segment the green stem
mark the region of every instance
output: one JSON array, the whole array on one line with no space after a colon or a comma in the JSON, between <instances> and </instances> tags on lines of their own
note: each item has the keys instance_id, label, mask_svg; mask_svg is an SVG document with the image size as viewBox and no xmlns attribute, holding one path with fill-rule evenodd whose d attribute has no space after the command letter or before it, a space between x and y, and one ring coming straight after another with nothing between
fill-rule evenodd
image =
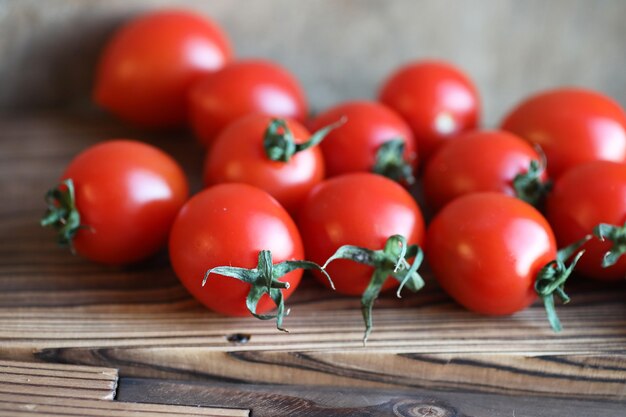
<instances>
[{"instance_id":1,"label":"green stem","mask_svg":"<svg viewBox=\"0 0 626 417\"><path fill-rule=\"evenodd\" d=\"M269 124L265 132L264 141L264 148L267 156L270 160L277 161L287 162L297 153L308 149L317 145L333 130L339 127L345 123L347 119L343 116L340 120L317 131L311 135L308 141L301 143L296 143L293 134L289 128L286 121L282 119L272 119Z\"/></svg>"},{"instance_id":2,"label":"green stem","mask_svg":"<svg viewBox=\"0 0 626 417\"><path fill-rule=\"evenodd\" d=\"M387 177L395 181L409 185L412 185L415 181L411 164L404 159L405 142L398 137L397 139L392 139L384 143L378 148L376 156L376 161L372 169L373 172Z\"/></svg>"},{"instance_id":3,"label":"green stem","mask_svg":"<svg viewBox=\"0 0 626 417\"><path fill-rule=\"evenodd\" d=\"M39 222L42 227L50 227L56 230L58 243L62 246L69 246L71 250L74 254L73 239L78 231L87 226L81 225L81 218L75 204L75 189L72 179L66 179L54 188L49 190L45 196L47 207L46 212Z\"/></svg>"},{"instance_id":4,"label":"green stem","mask_svg":"<svg viewBox=\"0 0 626 417\"><path fill-rule=\"evenodd\" d=\"M593 234L602 241L611 241L612 245L609 251L605 253L602 262L602 267L606 268L614 265L625 252L626 254L626 223L622 226L618 226L602 223L596 226L593 230Z\"/></svg>"},{"instance_id":5,"label":"green stem","mask_svg":"<svg viewBox=\"0 0 626 417\"><path fill-rule=\"evenodd\" d=\"M267 250L261 250L258 255L257 267L251 269L228 266L214 267L206 272L202 282L203 287L206 283L210 274L217 274L234 278L250 285L250 289L246 299L246 305L251 314L258 319L265 320L276 319L277 330L288 332L282 325L284 317L289 314L289 310L285 310L283 290L289 288L289 283L280 281L279 278L298 269L318 270L323 273L330 282L332 288L334 289L334 284L324 269L315 263L308 261L286 261L273 265L271 252ZM276 314L260 314L256 313L258 302L264 294L268 294L278 308Z\"/></svg>"},{"instance_id":6,"label":"green stem","mask_svg":"<svg viewBox=\"0 0 626 417\"><path fill-rule=\"evenodd\" d=\"M543 180L542 177L545 171L546 163L544 153L540 152L542 158L541 161L532 160L526 173L518 174L513 178L513 186L518 198L534 206L538 206L544 199L552 187L552 182L548 180Z\"/></svg>"},{"instance_id":7,"label":"green stem","mask_svg":"<svg viewBox=\"0 0 626 417\"><path fill-rule=\"evenodd\" d=\"M351 245L341 246L326 262L321 268L325 269L333 260L344 259L370 266L375 268L370 281L361 298L361 306L365 328L363 343L365 344L372 330L372 311L374 302L377 298L385 281L390 276L401 282L397 292L398 298L403 287L408 287L411 291L416 292L424 286L424 281L417 271L423 260L423 253L419 245L408 245L406 239L400 235L394 235L388 238L383 250L373 250ZM412 265L407 261L414 257Z\"/></svg>"}]
</instances>

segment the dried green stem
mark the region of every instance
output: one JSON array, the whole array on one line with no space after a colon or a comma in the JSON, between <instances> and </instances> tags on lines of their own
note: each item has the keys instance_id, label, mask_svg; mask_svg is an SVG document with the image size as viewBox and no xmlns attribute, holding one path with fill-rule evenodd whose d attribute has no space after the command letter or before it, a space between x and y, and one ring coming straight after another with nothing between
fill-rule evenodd
<instances>
[{"instance_id":1,"label":"dried green stem","mask_svg":"<svg viewBox=\"0 0 626 417\"><path fill-rule=\"evenodd\" d=\"M405 143L401 138L396 138L385 142L378 148L376 156L376 162L372 169L373 172L387 177L393 180L404 184L411 185L415 182L412 165L404 159Z\"/></svg>"},{"instance_id":2,"label":"dried green stem","mask_svg":"<svg viewBox=\"0 0 626 417\"><path fill-rule=\"evenodd\" d=\"M47 205L47 209L40 221L41 227L51 227L57 231L57 240L60 246L69 246L71 251L74 252L73 239L78 231L87 226L81 225L81 218L75 204L75 191L72 179L66 179L54 188L49 190L46 194L45 198Z\"/></svg>"},{"instance_id":3,"label":"dried green stem","mask_svg":"<svg viewBox=\"0 0 626 417\"><path fill-rule=\"evenodd\" d=\"M593 234L602 241L610 241L612 245L609 251L605 253L602 262L602 267L606 268L614 265L625 252L626 254L626 223L622 226L618 226L602 223L593 228Z\"/></svg>"}]
</instances>

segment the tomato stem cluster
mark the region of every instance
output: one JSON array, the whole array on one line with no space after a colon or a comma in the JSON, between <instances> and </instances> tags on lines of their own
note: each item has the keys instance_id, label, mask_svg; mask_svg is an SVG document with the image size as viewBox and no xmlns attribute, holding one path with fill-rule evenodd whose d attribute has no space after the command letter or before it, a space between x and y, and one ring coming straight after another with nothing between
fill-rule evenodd
<instances>
[{"instance_id":1,"label":"tomato stem cluster","mask_svg":"<svg viewBox=\"0 0 626 417\"><path fill-rule=\"evenodd\" d=\"M380 292L383 285L389 276L399 281L400 285L397 291L397 296L400 297L400 293L403 287L408 287L411 291L416 292L424 286L424 281L417 271L422 263L424 257L423 252L418 245L408 245L405 237L398 235L393 235L387 239L383 250L372 250L356 246L348 245L341 246L326 262L321 268L325 269L333 260L344 259L370 266L375 268L370 281L361 298L361 309L366 328L364 334L363 341L365 345L372 329L372 312L373 304ZM414 257L412 265L407 261Z\"/></svg>"},{"instance_id":2,"label":"tomato stem cluster","mask_svg":"<svg viewBox=\"0 0 626 417\"><path fill-rule=\"evenodd\" d=\"M552 182L548 180L543 180L542 177L545 171L546 166L545 155L541 152L539 153L542 157L541 161L532 160L526 173L517 174L513 180L513 184L517 197L526 202L536 207L542 202L552 187Z\"/></svg>"},{"instance_id":3,"label":"tomato stem cluster","mask_svg":"<svg viewBox=\"0 0 626 417\"><path fill-rule=\"evenodd\" d=\"M334 285L330 277L323 268L313 262L304 260L286 261L277 264L273 264L271 251L263 250L258 253L257 267L251 269L228 266L221 266L212 268L205 273L202 283L203 287L211 274L217 274L237 279L250 285L250 289L246 299L246 305L251 314L257 318L263 320L276 319L277 330L288 332L282 325L284 317L289 314L289 309L285 310L284 299L282 289L289 289L289 283L280 281L279 278L298 269L304 269L317 270L324 274L334 290ZM259 301L264 294L268 294L278 308L276 314L257 314L256 310Z\"/></svg>"},{"instance_id":4,"label":"tomato stem cluster","mask_svg":"<svg viewBox=\"0 0 626 417\"><path fill-rule=\"evenodd\" d=\"M376 162L372 169L373 172L389 178L395 181L411 185L415 182L415 178L413 174L413 167L404 158L405 142L400 138L385 141L378 149L376 155Z\"/></svg>"},{"instance_id":5,"label":"tomato stem cluster","mask_svg":"<svg viewBox=\"0 0 626 417\"><path fill-rule=\"evenodd\" d=\"M602 223L593 228L593 234L598 238L603 241L607 240L612 242L611 249L607 252L605 254L602 261L602 267L606 268L615 265L619 259L626 251L626 223L622 226L618 226Z\"/></svg>"},{"instance_id":6,"label":"tomato stem cluster","mask_svg":"<svg viewBox=\"0 0 626 417\"><path fill-rule=\"evenodd\" d=\"M44 227L53 227L57 232L57 240L59 245L65 246L69 246L72 252L74 252L72 241L77 232L82 228L80 215L75 204L75 191L72 179L66 179L57 186L46 193L45 198L48 207L45 214L40 221L40 225Z\"/></svg>"}]
</instances>

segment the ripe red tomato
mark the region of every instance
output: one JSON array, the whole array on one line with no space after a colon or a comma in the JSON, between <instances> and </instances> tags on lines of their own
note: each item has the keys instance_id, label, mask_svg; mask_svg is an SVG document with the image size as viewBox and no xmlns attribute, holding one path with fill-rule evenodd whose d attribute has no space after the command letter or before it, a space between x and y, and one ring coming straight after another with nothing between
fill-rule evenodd
<instances>
[{"instance_id":1,"label":"ripe red tomato","mask_svg":"<svg viewBox=\"0 0 626 417\"><path fill-rule=\"evenodd\" d=\"M405 180L413 175L413 171L417 164L417 153L415 140L409 126L394 111L379 103L366 101L354 101L341 104L331 108L316 116L309 125L314 132L345 117L346 123L329 133L325 140L320 145L326 165L327 176L331 177L352 172L371 172L376 168L378 172L397 180ZM380 155L381 145L392 140L398 140L403 144L403 152L386 159L386 165L378 156L384 157L389 155Z\"/></svg>"},{"instance_id":2,"label":"ripe red tomato","mask_svg":"<svg viewBox=\"0 0 626 417\"><path fill-rule=\"evenodd\" d=\"M471 80L457 68L447 63L438 61L416 61L401 67L384 82L379 94L380 101L397 111L409 124L417 141L417 147L422 161L426 161L440 144L458 133L475 128L478 123L480 108L478 93Z\"/></svg>"},{"instance_id":3,"label":"ripe red tomato","mask_svg":"<svg viewBox=\"0 0 626 417\"><path fill-rule=\"evenodd\" d=\"M200 142L208 146L224 127L238 118L250 113L260 113L282 118L291 118L303 123L307 115L307 106L304 93L297 80L283 68L269 61L261 60L242 60L230 64L199 82L191 89L189 97L190 107L190 122Z\"/></svg>"},{"instance_id":4,"label":"ripe red tomato","mask_svg":"<svg viewBox=\"0 0 626 417\"><path fill-rule=\"evenodd\" d=\"M250 114L239 119L227 126L217 137L206 157L204 168L204 182L206 186L227 182L238 182L250 184L265 190L275 198L291 213L295 213L298 208L313 186L320 182L324 177L324 161L319 147L313 147L296 153L286 161L270 159L264 145L268 129L276 119L262 114ZM293 137L293 142L300 145L309 139L310 134L298 121L284 120Z\"/></svg>"},{"instance_id":5,"label":"ripe red tomato","mask_svg":"<svg viewBox=\"0 0 626 417\"><path fill-rule=\"evenodd\" d=\"M181 282L194 297L211 310L230 316L244 316L249 314L246 304L246 298L250 290L250 284L222 275L211 275L203 288L202 280L207 270L221 266L252 268L256 266L260 250L270 250L275 262L303 259L304 253L300 235L291 217L277 201L264 191L246 184L221 184L203 191L191 198L180 211L172 227L169 244L170 259L174 270ZM300 282L302 271L293 271L283 276L280 281L289 283L289 288L283 290L283 297L288 298ZM258 303L256 310L258 314L271 310L275 304L265 293Z\"/></svg>"},{"instance_id":6,"label":"ripe red tomato","mask_svg":"<svg viewBox=\"0 0 626 417\"><path fill-rule=\"evenodd\" d=\"M302 206L298 223L303 239L308 258L314 262L322 264L342 245L353 245L374 250L383 249L388 238L394 235L403 235L409 244L422 244L424 232L424 221L418 205L407 191L397 183L379 175L368 173L352 173L329 179L314 187ZM326 269L332 278L338 292L349 295L362 295L370 282L374 268L342 259L330 263ZM381 290L397 287L398 283L395 279L387 279Z\"/></svg>"},{"instance_id":7,"label":"ripe red tomato","mask_svg":"<svg viewBox=\"0 0 626 417\"><path fill-rule=\"evenodd\" d=\"M547 157L547 168L549 176L556 179L569 169L584 162L596 160L608 160L618 162L626 162L626 115L617 103L608 97L594 91L570 88L565 88L542 92L528 98L511 111L502 123L502 129L512 132L532 143L540 145Z\"/></svg>"},{"instance_id":8,"label":"ripe red tomato","mask_svg":"<svg viewBox=\"0 0 626 417\"><path fill-rule=\"evenodd\" d=\"M556 258L557 253L554 235L548 223L536 209L520 200L503 194L490 192L465 195L454 200L442 209L430 224L427 233L426 257L439 284L450 296L467 309L483 314L498 315L512 314L525 308L537 298L534 288L535 280L541 268Z\"/></svg>"},{"instance_id":9,"label":"ripe red tomato","mask_svg":"<svg viewBox=\"0 0 626 417\"><path fill-rule=\"evenodd\" d=\"M176 10L161 10L137 17L117 31L104 49L98 66L93 99L101 106L111 111L121 118L137 124L153 127L164 127L181 124L186 120L187 93L192 83L207 74L220 68L231 59L231 50L228 40L219 27L211 20L191 12Z\"/></svg>"},{"instance_id":10,"label":"ripe red tomato","mask_svg":"<svg viewBox=\"0 0 626 417\"><path fill-rule=\"evenodd\" d=\"M425 197L430 206L437 210L454 199L465 194L486 191L493 191L520 197L528 202L534 196L537 200L546 190L546 175L541 166L541 157L533 147L523 140L510 133L502 131L474 131L461 134L454 141L450 141L431 157L424 171L423 184ZM529 169L533 160L537 166L537 170ZM526 175L528 182L522 182L520 175Z\"/></svg>"},{"instance_id":11,"label":"ripe red tomato","mask_svg":"<svg viewBox=\"0 0 626 417\"><path fill-rule=\"evenodd\" d=\"M554 230L559 245L568 245L592 233L594 227L601 223L611 224L621 229L626 221L626 165L608 161L593 161L575 167L569 170L558 179L547 201L547 217ZM602 280L623 280L626 276L626 257L621 256L615 265L605 268L601 267L604 256L615 244L616 249L623 248L626 238L622 229L620 235L604 241L595 238L586 243L583 247L586 251L577 266L577 270L586 276Z\"/></svg>"},{"instance_id":12,"label":"ripe red tomato","mask_svg":"<svg viewBox=\"0 0 626 417\"><path fill-rule=\"evenodd\" d=\"M107 264L126 264L144 259L159 250L166 243L170 228L178 211L187 199L188 187L183 171L171 157L155 147L139 142L127 140L112 140L94 146L79 154L70 164L62 176L62 180L71 179L73 186L71 191L65 184L48 193L49 211L41 224L55 227L59 232L59 242L72 245L77 253L91 260Z\"/></svg>"}]
</instances>

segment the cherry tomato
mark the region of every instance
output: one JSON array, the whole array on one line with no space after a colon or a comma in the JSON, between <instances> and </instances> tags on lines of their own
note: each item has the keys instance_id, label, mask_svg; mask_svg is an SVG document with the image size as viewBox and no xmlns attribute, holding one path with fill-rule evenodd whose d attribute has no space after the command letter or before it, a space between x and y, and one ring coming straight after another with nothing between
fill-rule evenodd
<instances>
[{"instance_id":1,"label":"cherry tomato","mask_svg":"<svg viewBox=\"0 0 626 417\"><path fill-rule=\"evenodd\" d=\"M462 133L454 140L447 143L432 156L424 170L423 184L425 197L430 206L437 210L454 199L465 194L486 191L500 192L512 196L526 196L540 198L532 192L541 193L545 188L546 175L541 166L541 157L533 147L523 140L510 133L502 131L475 131ZM525 174L528 179L527 183L517 182L518 188L514 183L515 178ZM528 172L533 160L537 166L537 172ZM528 176L534 174L534 179Z\"/></svg>"},{"instance_id":2,"label":"cherry tomato","mask_svg":"<svg viewBox=\"0 0 626 417\"><path fill-rule=\"evenodd\" d=\"M352 245L375 250L383 249L388 238L394 235L403 235L409 244L423 244L424 222L420 209L409 193L401 186L393 181L381 176L369 173L352 173L326 180L314 187L302 206L298 223L303 239L308 258L314 262L322 264L342 245ZM327 271L334 281L337 292L350 295L361 295L369 284L374 268L342 259L328 264ZM398 285L398 281L388 278L382 287L383 290L392 288ZM321 281L327 285L327 281Z\"/></svg>"},{"instance_id":3,"label":"cherry tomato","mask_svg":"<svg viewBox=\"0 0 626 417\"><path fill-rule=\"evenodd\" d=\"M189 97L190 107L190 122L200 142L205 145L210 145L220 130L238 118L250 113L261 113L282 118L290 118L303 123L307 115L307 106L304 93L297 80L283 68L269 61L261 60L242 60L230 64L199 82L191 89Z\"/></svg>"},{"instance_id":4,"label":"cherry tomato","mask_svg":"<svg viewBox=\"0 0 626 417\"><path fill-rule=\"evenodd\" d=\"M221 184L203 191L191 198L180 211L172 227L169 244L170 259L174 270L181 282L194 297L211 310L230 316L245 316L249 314L246 304L246 298L251 285L235 279L219 275L210 277L203 288L202 281L207 270L221 266L252 268L256 266L259 251L270 250L275 262L303 259L304 254L300 235L291 217L277 201L264 191L246 184ZM286 299L300 283L302 271L297 270L284 275L281 280L291 285L282 292ZM275 305L267 295L263 295L257 306L257 314L271 310Z\"/></svg>"},{"instance_id":5,"label":"cherry tomato","mask_svg":"<svg viewBox=\"0 0 626 417\"><path fill-rule=\"evenodd\" d=\"M568 245L592 233L594 227L601 223L609 224L621 228L626 221L626 165L608 161L593 161L575 167L569 170L558 179L547 201L547 217L554 230L559 245ZM610 238L604 241L594 238L583 246L586 251L577 265L577 270L586 276L602 280L622 280L626 278L626 257L621 256L615 265L605 268L601 267L603 258L615 243ZM615 240L616 246L624 245L623 230L622 237Z\"/></svg>"},{"instance_id":6,"label":"cherry tomato","mask_svg":"<svg viewBox=\"0 0 626 417\"><path fill-rule=\"evenodd\" d=\"M151 127L164 127L182 124L186 119L187 93L192 83L207 74L220 68L231 59L231 50L228 39L214 22L195 13L178 10L162 10L140 16L128 23L116 32L103 51L98 67L94 92L95 101L121 118L134 123Z\"/></svg>"},{"instance_id":7,"label":"cherry tomato","mask_svg":"<svg viewBox=\"0 0 626 417\"><path fill-rule=\"evenodd\" d=\"M594 160L608 160L618 162L626 162L626 114L615 101L597 92L581 89L566 88L542 92L527 99L511 111L502 123L502 129L515 133L532 143L540 145L547 157L547 168L549 176L556 179L567 170L579 164Z\"/></svg>"},{"instance_id":8,"label":"cherry tomato","mask_svg":"<svg viewBox=\"0 0 626 417\"><path fill-rule=\"evenodd\" d=\"M72 245L78 254L93 261L109 264L127 264L146 258L164 246L171 226L178 211L187 199L188 187L183 171L171 157L153 146L139 142L127 140L112 140L94 146L79 154L70 164L62 176L62 180L71 180L73 187L61 186L49 193L49 210L46 223L58 229L60 242Z\"/></svg>"},{"instance_id":9,"label":"cherry tomato","mask_svg":"<svg viewBox=\"0 0 626 417\"><path fill-rule=\"evenodd\" d=\"M426 257L440 286L457 302L471 311L493 315L508 315L524 309L537 298L534 288L536 277L544 266L556 258L557 253L554 235L548 223L536 209L521 200L502 194L489 192L464 195L454 200L444 207L432 221L427 232Z\"/></svg>"},{"instance_id":10,"label":"cherry tomato","mask_svg":"<svg viewBox=\"0 0 626 417\"><path fill-rule=\"evenodd\" d=\"M398 112L409 124L417 141L421 161L426 161L440 144L458 133L475 128L478 124L480 109L478 93L471 80L457 68L447 63L438 61L416 61L401 67L384 82L379 94L379 100Z\"/></svg>"},{"instance_id":11,"label":"cherry tomato","mask_svg":"<svg viewBox=\"0 0 626 417\"><path fill-rule=\"evenodd\" d=\"M251 114L235 121L229 125L219 134L206 158L204 168L204 182L206 186L227 182L239 182L253 185L266 191L279 201L290 213L294 214L313 186L320 182L324 177L324 160L318 146L293 154L288 161L273 160L268 156L264 143L268 128L273 122L274 118L261 114ZM296 144L301 144L309 140L310 134L299 122L291 120L284 120Z\"/></svg>"},{"instance_id":12,"label":"cherry tomato","mask_svg":"<svg viewBox=\"0 0 626 417\"><path fill-rule=\"evenodd\" d=\"M402 144L403 152L396 156L392 166L381 167L381 171L388 171L390 176L396 175L401 180L403 176L400 171L405 165L410 176L417 164L417 151L414 137L409 127L403 119L392 110L381 104L375 102L361 101L353 101L340 104L331 108L318 115L311 121L310 126L313 131L318 130L345 117L346 123L329 133L325 140L320 145L326 165L327 175L330 177L352 172L371 172L375 170L379 153L383 144L392 140L399 140Z\"/></svg>"}]
</instances>

